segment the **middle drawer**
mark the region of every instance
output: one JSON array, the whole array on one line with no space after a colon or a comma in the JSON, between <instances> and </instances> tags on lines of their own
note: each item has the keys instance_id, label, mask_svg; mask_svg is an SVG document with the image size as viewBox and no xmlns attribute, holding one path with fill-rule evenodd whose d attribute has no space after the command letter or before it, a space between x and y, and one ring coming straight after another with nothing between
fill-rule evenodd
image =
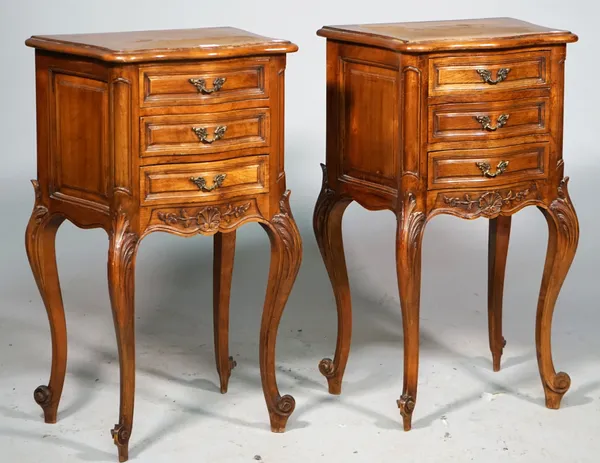
<instances>
[{"instance_id":1,"label":"middle drawer","mask_svg":"<svg viewBox=\"0 0 600 463\"><path fill-rule=\"evenodd\" d=\"M267 154L259 156L249 156L221 161L181 164L154 165L142 167L140 174L140 195L142 205L155 204L168 204L191 201L212 201L223 198L227 198L265 193L269 191L269 181L268 158Z\"/></svg>"},{"instance_id":2,"label":"middle drawer","mask_svg":"<svg viewBox=\"0 0 600 463\"><path fill-rule=\"evenodd\" d=\"M220 152L253 148L265 148L269 146L270 130L269 108L255 108L241 110L199 114L188 114L145 116L140 118L140 157L182 154L199 154Z\"/></svg>"},{"instance_id":3,"label":"middle drawer","mask_svg":"<svg viewBox=\"0 0 600 463\"><path fill-rule=\"evenodd\" d=\"M429 143L434 143L460 141L483 141L487 140L548 133L550 116L548 106L548 98L531 99L474 103L468 103L433 105L429 107L429 132L428 139Z\"/></svg>"}]
</instances>

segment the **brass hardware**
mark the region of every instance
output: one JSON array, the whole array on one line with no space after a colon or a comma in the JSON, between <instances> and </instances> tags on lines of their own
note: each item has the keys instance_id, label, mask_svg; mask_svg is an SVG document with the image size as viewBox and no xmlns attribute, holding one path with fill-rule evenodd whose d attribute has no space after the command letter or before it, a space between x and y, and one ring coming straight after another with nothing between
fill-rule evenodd
<instances>
[{"instance_id":1,"label":"brass hardware","mask_svg":"<svg viewBox=\"0 0 600 463\"><path fill-rule=\"evenodd\" d=\"M497 70L497 75L496 80L492 79L491 71L484 69L479 69L475 71L482 77L483 82L491 85L495 85L505 80L507 76L510 71L510 68L501 68Z\"/></svg>"},{"instance_id":2,"label":"brass hardware","mask_svg":"<svg viewBox=\"0 0 600 463\"><path fill-rule=\"evenodd\" d=\"M491 173L491 167L489 163L485 162L476 162L477 167L481 170L484 176L490 178L494 178L500 175L505 172L510 162L504 160L499 162L496 168L496 172Z\"/></svg>"},{"instance_id":3,"label":"brass hardware","mask_svg":"<svg viewBox=\"0 0 600 463\"><path fill-rule=\"evenodd\" d=\"M219 140L223 138L227 129L227 126L217 126L214 131L214 139L208 139L208 132L206 128L202 127L192 127L192 131L197 135L200 141L204 143L211 144L215 141Z\"/></svg>"},{"instance_id":4,"label":"brass hardware","mask_svg":"<svg viewBox=\"0 0 600 463\"><path fill-rule=\"evenodd\" d=\"M227 174L223 173L221 174L217 174L213 179L213 185L209 187L207 185L205 177L191 177L190 179L201 191L206 192L210 192L222 186Z\"/></svg>"},{"instance_id":5,"label":"brass hardware","mask_svg":"<svg viewBox=\"0 0 600 463\"><path fill-rule=\"evenodd\" d=\"M219 91L223 86L226 80L226 77L217 77L213 82L213 88L209 90L206 86L206 82L205 79L199 78L190 78L188 81L196 87L199 93L208 94L214 93Z\"/></svg>"},{"instance_id":6,"label":"brass hardware","mask_svg":"<svg viewBox=\"0 0 600 463\"><path fill-rule=\"evenodd\" d=\"M483 129L489 131L495 131L500 128L504 126L507 122L509 118L509 114L503 114L498 117L496 126L491 126L491 120L489 116L475 116L475 120L480 123Z\"/></svg>"}]
</instances>

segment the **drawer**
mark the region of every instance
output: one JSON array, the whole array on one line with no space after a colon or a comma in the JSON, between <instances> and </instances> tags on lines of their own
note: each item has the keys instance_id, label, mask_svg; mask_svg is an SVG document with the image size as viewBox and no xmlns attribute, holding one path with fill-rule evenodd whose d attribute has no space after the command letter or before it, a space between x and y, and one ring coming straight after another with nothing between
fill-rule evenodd
<instances>
[{"instance_id":1,"label":"drawer","mask_svg":"<svg viewBox=\"0 0 600 463\"><path fill-rule=\"evenodd\" d=\"M428 152L428 189L433 189L453 187L459 188L477 185L495 186L513 182L534 180L547 178L547 170L549 155L549 143L532 143L489 149L472 149Z\"/></svg>"},{"instance_id":2,"label":"drawer","mask_svg":"<svg viewBox=\"0 0 600 463\"><path fill-rule=\"evenodd\" d=\"M205 200L210 201L237 196L252 195L268 192L268 156L261 155L221 161L198 163L165 165L147 166L141 168L140 183L142 205L151 204L166 204L191 201L196 200L201 201Z\"/></svg>"},{"instance_id":3,"label":"drawer","mask_svg":"<svg viewBox=\"0 0 600 463\"><path fill-rule=\"evenodd\" d=\"M265 148L269 146L269 110L265 108L221 112L215 113L175 115L145 116L140 118L140 148L142 157L180 154L196 154L211 153L252 148Z\"/></svg>"},{"instance_id":4,"label":"drawer","mask_svg":"<svg viewBox=\"0 0 600 463\"><path fill-rule=\"evenodd\" d=\"M267 89L265 85L265 69L269 61L268 57L224 62L207 62L202 64L182 65L163 65L141 66L140 71L141 107L172 105L186 105L207 104L268 97Z\"/></svg>"},{"instance_id":5,"label":"drawer","mask_svg":"<svg viewBox=\"0 0 600 463\"><path fill-rule=\"evenodd\" d=\"M503 138L536 134L544 134L549 132L549 98L539 98L537 99L491 102L433 105L429 106L429 143L447 142L469 140L482 140Z\"/></svg>"},{"instance_id":6,"label":"drawer","mask_svg":"<svg viewBox=\"0 0 600 463\"><path fill-rule=\"evenodd\" d=\"M430 72L429 95L433 97L446 95L450 93L467 94L475 91L496 92L529 89L549 86L549 72L550 52L546 50L482 54L472 53L459 56L432 58L429 67Z\"/></svg>"}]
</instances>

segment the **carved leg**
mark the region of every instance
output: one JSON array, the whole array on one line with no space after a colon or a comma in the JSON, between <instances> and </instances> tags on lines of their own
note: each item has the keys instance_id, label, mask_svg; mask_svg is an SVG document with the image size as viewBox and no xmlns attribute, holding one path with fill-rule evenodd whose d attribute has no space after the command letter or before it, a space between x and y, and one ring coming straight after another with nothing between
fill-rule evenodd
<instances>
[{"instance_id":1,"label":"carved leg","mask_svg":"<svg viewBox=\"0 0 600 463\"><path fill-rule=\"evenodd\" d=\"M61 396L66 372L67 350L67 344L66 323L56 262L55 249L55 238L58 228L64 220L63 216L50 215L48 209L42 204L38 182L32 181L36 195L36 200L33 211L26 230L26 249L30 265L46 309L50 325L52 344L52 361L51 372L48 386L43 385L38 387L34 393L34 399L43 408L45 423L57 423L57 411Z\"/></svg>"},{"instance_id":2,"label":"carved leg","mask_svg":"<svg viewBox=\"0 0 600 463\"><path fill-rule=\"evenodd\" d=\"M496 372L500 370L500 364L504 346L506 342L502 334L502 307L505 273L511 226L511 216L499 216L490 220L489 227L488 256L488 314L489 342L493 360L493 370Z\"/></svg>"},{"instance_id":3,"label":"carved leg","mask_svg":"<svg viewBox=\"0 0 600 463\"><path fill-rule=\"evenodd\" d=\"M236 231L226 233L217 232L214 237L213 295L213 310L215 354L218 374L220 379L220 389L223 394L227 392L229 379L232 369L236 366L236 362L229 355L228 343L229 325L229 312L230 294L234 262Z\"/></svg>"},{"instance_id":4,"label":"carved leg","mask_svg":"<svg viewBox=\"0 0 600 463\"><path fill-rule=\"evenodd\" d=\"M417 391L419 352L419 324L421 265L421 246L424 227L426 219L425 214L417 209L417 201L413 194L408 193L404 202L402 214L398 216L398 222L396 246L397 273L402 313L404 340L404 370L403 393L397 403L403 418L403 425L405 432L411 429L412 414L415 407Z\"/></svg>"},{"instance_id":5,"label":"carved leg","mask_svg":"<svg viewBox=\"0 0 600 463\"><path fill-rule=\"evenodd\" d=\"M348 198L340 198L327 186L327 171L325 165L321 164L323 171L323 185L315 207L313 218L314 233L332 285L338 313L338 330L335 354L333 362L330 358L324 358L319 364L319 370L327 379L330 394L340 394L343 376L347 362L350 348L352 324L351 298L343 245L342 232L342 218L345 210L352 200Z\"/></svg>"},{"instance_id":6,"label":"carved leg","mask_svg":"<svg viewBox=\"0 0 600 463\"><path fill-rule=\"evenodd\" d=\"M576 214L568 194L567 185L568 177L561 182L558 191L558 198L552 202L548 210L541 209L548 223L549 229L549 240L545 265L539 298L536 321L536 344L538 365L544 389L547 408L558 409L562 398L570 386L570 377L564 372L556 373L552 359L551 344L551 329L553 313L556 301L575 254L579 237L579 226Z\"/></svg>"},{"instance_id":7,"label":"carved leg","mask_svg":"<svg viewBox=\"0 0 600 463\"><path fill-rule=\"evenodd\" d=\"M117 340L120 368L120 410L119 423L110 431L118 450L120 463L128 460L128 444L132 429L134 405L135 379L134 285L135 260L138 241L137 235L131 232L129 222L125 213L120 210L115 215L111 233L108 260L108 269L109 291Z\"/></svg>"},{"instance_id":8,"label":"carved leg","mask_svg":"<svg viewBox=\"0 0 600 463\"><path fill-rule=\"evenodd\" d=\"M302 247L300 235L289 207L289 190L284 193L280 203L280 212L274 215L270 223L262 225L268 233L271 244L271 259L267 290L263 313L261 326L259 355L262 386L270 417L271 427L272 432L284 432L287 421L295 407L295 400L291 395L280 396L276 381L275 364L275 352L277 332L281 316L299 269L302 253Z\"/></svg>"}]
</instances>

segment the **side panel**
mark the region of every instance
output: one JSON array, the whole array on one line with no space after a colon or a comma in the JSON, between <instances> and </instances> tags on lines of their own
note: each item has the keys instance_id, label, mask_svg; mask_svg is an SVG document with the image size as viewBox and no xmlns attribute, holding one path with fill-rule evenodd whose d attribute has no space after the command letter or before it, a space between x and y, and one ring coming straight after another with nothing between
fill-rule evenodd
<instances>
[{"instance_id":1,"label":"side panel","mask_svg":"<svg viewBox=\"0 0 600 463\"><path fill-rule=\"evenodd\" d=\"M72 74L67 70L56 69L51 71L52 93L51 107L55 120L53 135L54 140L52 153L53 165L53 193L74 200L84 200L108 206L109 153L108 140L108 88L107 83L92 77Z\"/></svg>"},{"instance_id":2,"label":"side panel","mask_svg":"<svg viewBox=\"0 0 600 463\"><path fill-rule=\"evenodd\" d=\"M345 181L362 183L367 187L395 191L397 184L396 176L397 172L399 125L399 111L398 104L399 76L397 67L393 64L396 54L377 51L371 51L367 60L361 55L361 51L351 46L343 46L339 60L341 89L339 105L339 130L341 145L341 176Z\"/></svg>"},{"instance_id":3,"label":"side panel","mask_svg":"<svg viewBox=\"0 0 600 463\"><path fill-rule=\"evenodd\" d=\"M98 62L36 51L36 66L38 177L42 199L52 213L61 213L81 228L100 227L108 229L110 225L109 208L113 178L111 154L110 113L110 91L108 83L108 68Z\"/></svg>"}]
</instances>

